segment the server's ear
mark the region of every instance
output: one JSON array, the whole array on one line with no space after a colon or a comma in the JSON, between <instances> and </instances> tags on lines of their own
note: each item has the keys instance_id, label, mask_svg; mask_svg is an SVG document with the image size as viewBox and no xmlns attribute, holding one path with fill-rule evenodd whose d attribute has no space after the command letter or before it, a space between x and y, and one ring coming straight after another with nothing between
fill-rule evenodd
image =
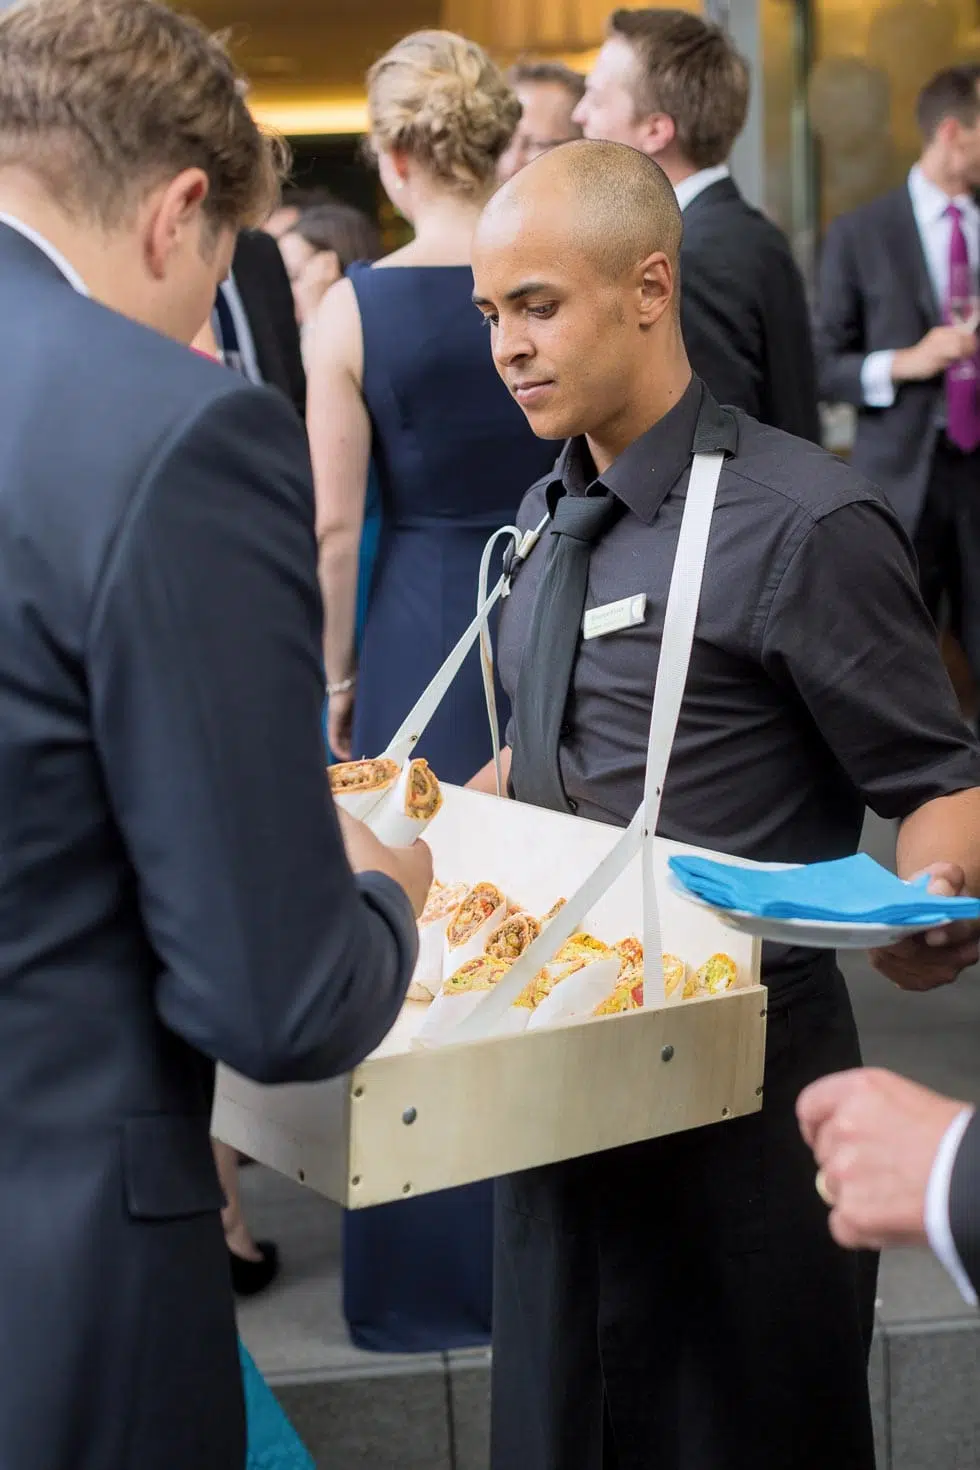
<instances>
[{"instance_id":1,"label":"server's ear","mask_svg":"<svg viewBox=\"0 0 980 1470\"><path fill-rule=\"evenodd\" d=\"M658 251L653 253L636 267L634 294L637 312L637 323L641 330L650 331L673 307L675 292L675 271L666 252Z\"/></svg>"}]
</instances>

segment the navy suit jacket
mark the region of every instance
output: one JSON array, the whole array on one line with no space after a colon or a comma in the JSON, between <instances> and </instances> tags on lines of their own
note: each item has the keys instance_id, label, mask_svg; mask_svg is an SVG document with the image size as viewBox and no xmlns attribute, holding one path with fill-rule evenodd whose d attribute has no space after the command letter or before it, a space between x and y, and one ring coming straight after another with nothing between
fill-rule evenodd
<instances>
[{"instance_id":1,"label":"navy suit jacket","mask_svg":"<svg viewBox=\"0 0 980 1470\"><path fill-rule=\"evenodd\" d=\"M691 364L718 402L738 407L764 423L813 442L820 441L817 385L809 313L802 279L783 232L743 198L733 180L725 178L704 189L684 210L681 255L681 317L683 334Z\"/></svg>"},{"instance_id":2,"label":"navy suit jacket","mask_svg":"<svg viewBox=\"0 0 980 1470\"><path fill-rule=\"evenodd\" d=\"M866 356L873 351L914 346L941 318L923 251L908 186L904 185L833 222L828 230L821 257L816 339L821 392L829 400L851 403L858 409L857 435L850 462L884 491L909 534L914 534L925 498L935 449L943 391L943 378L900 385L891 408L872 408L865 405L860 373Z\"/></svg>"},{"instance_id":3,"label":"navy suit jacket","mask_svg":"<svg viewBox=\"0 0 980 1470\"><path fill-rule=\"evenodd\" d=\"M265 1083L320 1078L345 1071L373 1048L393 1022L410 978L417 938L408 900L388 878L351 876L326 785L320 723L322 680L312 481L303 431L289 403L76 293L47 257L18 233L0 224L0 867L0 1466L13 1470L242 1470L244 1432L231 1291L208 1135L215 1059Z\"/></svg>"}]
</instances>

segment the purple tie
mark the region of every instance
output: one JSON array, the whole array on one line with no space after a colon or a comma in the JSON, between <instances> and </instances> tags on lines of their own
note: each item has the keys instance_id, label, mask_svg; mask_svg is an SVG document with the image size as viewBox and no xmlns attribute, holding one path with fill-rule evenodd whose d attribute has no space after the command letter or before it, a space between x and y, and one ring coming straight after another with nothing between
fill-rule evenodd
<instances>
[{"instance_id":1,"label":"purple tie","mask_svg":"<svg viewBox=\"0 0 980 1470\"><path fill-rule=\"evenodd\" d=\"M972 453L980 444L980 402L978 398L978 379L977 358L952 365L946 372L947 433L950 440L965 453ZM962 226L962 217L960 207L951 202L946 212L951 222L949 254L949 299L972 297L974 293L966 238ZM953 321L952 313L947 309L946 318L949 323Z\"/></svg>"}]
</instances>

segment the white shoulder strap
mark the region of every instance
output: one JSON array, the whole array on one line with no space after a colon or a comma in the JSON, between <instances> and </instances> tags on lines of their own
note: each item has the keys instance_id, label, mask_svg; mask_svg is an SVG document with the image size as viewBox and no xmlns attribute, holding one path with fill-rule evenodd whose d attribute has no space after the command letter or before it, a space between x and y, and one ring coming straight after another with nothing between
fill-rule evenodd
<instances>
[{"instance_id":1,"label":"white shoulder strap","mask_svg":"<svg viewBox=\"0 0 980 1470\"><path fill-rule=\"evenodd\" d=\"M645 978L644 991L646 1003L664 999L661 932L655 877L653 839L656 833L665 781L689 671L711 524L724 457L721 452L694 456L668 596L650 725L643 807L643 895Z\"/></svg>"},{"instance_id":2,"label":"white shoulder strap","mask_svg":"<svg viewBox=\"0 0 980 1470\"><path fill-rule=\"evenodd\" d=\"M626 868L638 851L643 851L643 938L645 954L645 1005L662 1003L665 997L661 956L661 929L654 871L654 841L664 784L689 670L712 517L724 456L721 452L694 456L668 595L650 726L644 799L634 818L615 846L516 964L461 1025L452 1032L452 1041L472 1040L489 1032L531 979L544 966Z\"/></svg>"}]
</instances>

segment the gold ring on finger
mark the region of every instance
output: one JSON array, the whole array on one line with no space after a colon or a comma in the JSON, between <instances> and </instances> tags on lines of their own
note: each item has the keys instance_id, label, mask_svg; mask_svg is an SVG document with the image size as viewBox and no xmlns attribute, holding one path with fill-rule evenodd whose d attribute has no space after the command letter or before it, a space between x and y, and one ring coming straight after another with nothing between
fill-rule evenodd
<instances>
[{"instance_id":1,"label":"gold ring on finger","mask_svg":"<svg viewBox=\"0 0 980 1470\"><path fill-rule=\"evenodd\" d=\"M817 1173L815 1179L815 1187L817 1192L821 1199L829 1208L833 1208L835 1204L835 1199L829 1187L824 1170L820 1169Z\"/></svg>"}]
</instances>

